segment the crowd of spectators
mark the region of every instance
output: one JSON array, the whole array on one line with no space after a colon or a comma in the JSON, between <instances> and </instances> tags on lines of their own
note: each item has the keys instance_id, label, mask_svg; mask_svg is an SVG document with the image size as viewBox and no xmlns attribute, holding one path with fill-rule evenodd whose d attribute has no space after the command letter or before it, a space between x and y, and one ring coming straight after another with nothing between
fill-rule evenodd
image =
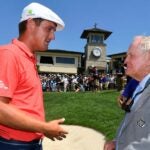
<instances>
[{"instance_id":1,"label":"crowd of spectators","mask_svg":"<svg viewBox=\"0 0 150 150\"><path fill-rule=\"evenodd\" d=\"M73 75L65 74L54 74L48 73L50 74L43 73L38 75L40 75L40 77L43 91L58 92L63 92L72 91L76 92L93 91L98 91L111 89L115 89L122 90L126 82L126 77L124 76L119 76L116 74L90 74L86 75L78 74Z\"/></svg>"}]
</instances>

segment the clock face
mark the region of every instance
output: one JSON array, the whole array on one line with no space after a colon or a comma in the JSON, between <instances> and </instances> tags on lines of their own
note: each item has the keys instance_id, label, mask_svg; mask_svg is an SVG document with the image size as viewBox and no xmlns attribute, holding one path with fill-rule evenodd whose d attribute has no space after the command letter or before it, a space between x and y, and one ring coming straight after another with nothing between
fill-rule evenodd
<instances>
[{"instance_id":1,"label":"clock face","mask_svg":"<svg viewBox=\"0 0 150 150\"><path fill-rule=\"evenodd\" d=\"M99 47L95 47L92 52L94 53L92 54L96 57L100 57L101 55L101 49Z\"/></svg>"}]
</instances>

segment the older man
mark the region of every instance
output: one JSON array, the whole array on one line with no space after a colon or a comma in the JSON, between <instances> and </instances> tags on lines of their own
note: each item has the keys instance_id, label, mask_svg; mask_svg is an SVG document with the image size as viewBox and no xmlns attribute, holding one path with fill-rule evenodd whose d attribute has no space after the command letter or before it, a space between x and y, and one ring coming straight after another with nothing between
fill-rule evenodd
<instances>
[{"instance_id":1,"label":"older man","mask_svg":"<svg viewBox=\"0 0 150 150\"><path fill-rule=\"evenodd\" d=\"M131 111L126 113L125 117L120 126L117 133L116 139L113 141L107 142L104 146L104 150L115 150L113 149L120 150L149 150L150 148L150 37L148 36L136 36L130 46L127 53L127 56L124 63L125 63L127 67L126 70L126 74L139 81L139 84L135 90L133 94L132 99L133 105L132 103Z\"/></svg>"}]
</instances>

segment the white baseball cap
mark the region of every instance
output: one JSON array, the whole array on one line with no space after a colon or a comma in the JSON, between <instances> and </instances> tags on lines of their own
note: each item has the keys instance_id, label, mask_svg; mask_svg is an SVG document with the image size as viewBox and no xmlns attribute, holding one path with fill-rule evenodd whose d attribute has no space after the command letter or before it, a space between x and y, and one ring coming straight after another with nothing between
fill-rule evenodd
<instances>
[{"instance_id":1,"label":"white baseball cap","mask_svg":"<svg viewBox=\"0 0 150 150\"><path fill-rule=\"evenodd\" d=\"M44 6L38 3L32 2L34 3L32 3L28 5L23 9L21 17L20 22L22 22L30 18L40 18L53 22L57 24L56 31L59 31L64 29L65 25L63 21L57 14L47 7Z\"/></svg>"}]
</instances>

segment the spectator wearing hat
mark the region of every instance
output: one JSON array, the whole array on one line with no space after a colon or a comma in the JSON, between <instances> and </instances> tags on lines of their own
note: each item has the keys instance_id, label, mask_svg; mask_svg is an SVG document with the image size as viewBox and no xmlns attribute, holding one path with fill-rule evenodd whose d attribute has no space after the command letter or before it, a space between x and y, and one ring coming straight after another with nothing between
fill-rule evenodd
<instances>
[{"instance_id":1,"label":"spectator wearing hat","mask_svg":"<svg viewBox=\"0 0 150 150\"><path fill-rule=\"evenodd\" d=\"M66 136L67 132L62 128L60 124L64 122L64 119L53 120L46 122L45 117L43 103L43 98L41 84L36 68L36 61L34 53L38 50L43 51L47 50L50 42L55 39L55 32L64 29L64 23L58 15L48 8L38 3L31 3L24 8L22 14L21 19L19 25L19 37L12 40L11 44L0 46L0 53L1 51L0 60L0 69L1 67L0 76L0 146L2 150L38 150L42 150L42 146L41 141L44 136L52 140L62 140Z\"/></svg>"}]
</instances>

